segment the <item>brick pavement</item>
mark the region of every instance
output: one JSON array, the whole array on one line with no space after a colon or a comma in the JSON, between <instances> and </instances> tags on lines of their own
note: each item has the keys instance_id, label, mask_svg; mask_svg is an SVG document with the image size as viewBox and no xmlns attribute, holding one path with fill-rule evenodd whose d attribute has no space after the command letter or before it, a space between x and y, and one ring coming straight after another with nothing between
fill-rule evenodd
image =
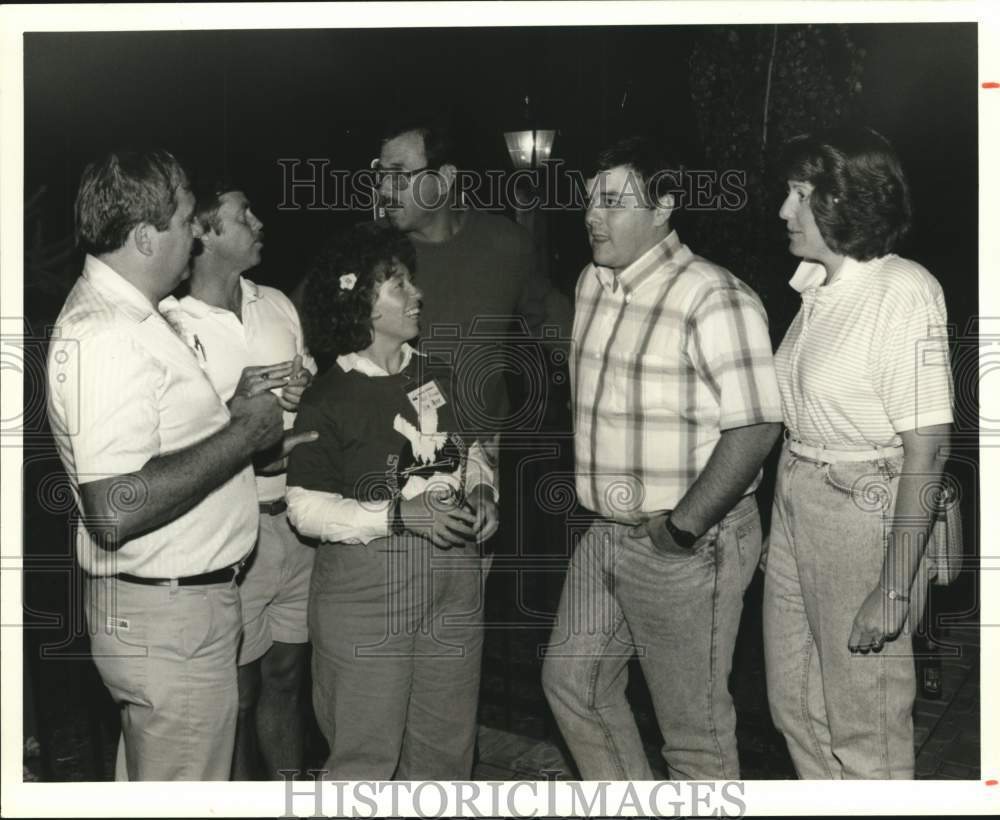
<instances>
[{"instance_id":1,"label":"brick pavement","mask_svg":"<svg viewBox=\"0 0 1000 820\"><path fill-rule=\"evenodd\" d=\"M949 629L948 636L953 653L942 656L942 685L944 698L936 701L918 698L915 708L916 776L922 779L980 779L980 673L978 632L969 626Z\"/></svg>"}]
</instances>

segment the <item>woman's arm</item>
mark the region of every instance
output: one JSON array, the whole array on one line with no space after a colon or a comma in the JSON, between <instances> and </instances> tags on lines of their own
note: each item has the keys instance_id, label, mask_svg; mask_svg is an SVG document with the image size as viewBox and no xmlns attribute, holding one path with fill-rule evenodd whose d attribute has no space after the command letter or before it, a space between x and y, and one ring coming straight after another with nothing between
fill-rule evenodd
<instances>
[{"instance_id":1,"label":"woman's arm","mask_svg":"<svg viewBox=\"0 0 1000 820\"><path fill-rule=\"evenodd\" d=\"M885 642L898 636L909 612L909 596L933 521L933 512L929 504L940 492L940 478L945 463L950 431L950 424L939 424L901 432L904 454L903 465L899 481L894 517L878 586L868 596L856 616L849 641L851 651L879 650Z\"/></svg>"},{"instance_id":2,"label":"woman's arm","mask_svg":"<svg viewBox=\"0 0 1000 820\"><path fill-rule=\"evenodd\" d=\"M484 541L492 537L498 527L498 493L493 460L489 452L477 439L469 449L465 491L468 502L476 514L476 520L473 526L477 540ZM495 445L497 437L493 437L490 442Z\"/></svg>"},{"instance_id":3,"label":"woman's arm","mask_svg":"<svg viewBox=\"0 0 1000 820\"><path fill-rule=\"evenodd\" d=\"M287 487L286 494L289 520L299 533L305 536L329 542L364 544L388 534L388 511L392 501L362 502L334 493L309 490L302 487Z\"/></svg>"}]
</instances>

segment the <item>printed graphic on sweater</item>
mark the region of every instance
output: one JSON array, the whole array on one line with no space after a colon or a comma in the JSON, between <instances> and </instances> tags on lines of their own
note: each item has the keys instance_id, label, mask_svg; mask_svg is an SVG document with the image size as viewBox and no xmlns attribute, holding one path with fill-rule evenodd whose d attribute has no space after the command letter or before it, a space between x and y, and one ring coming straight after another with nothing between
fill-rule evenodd
<instances>
[{"instance_id":1,"label":"printed graphic on sweater","mask_svg":"<svg viewBox=\"0 0 1000 820\"><path fill-rule=\"evenodd\" d=\"M393 429L407 440L398 456L389 456L393 489L407 499L424 492L431 483L438 483L460 494L464 478L466 447L461 437L438 430L439 421L437 407L444 405L444 401L427 401L426 396L440 397L440 393L432 381L412 393L421 395L422 401L410 400L419 410L419 422L416 426L397 412L393 422Z\"/></svg>"}]
</instances>

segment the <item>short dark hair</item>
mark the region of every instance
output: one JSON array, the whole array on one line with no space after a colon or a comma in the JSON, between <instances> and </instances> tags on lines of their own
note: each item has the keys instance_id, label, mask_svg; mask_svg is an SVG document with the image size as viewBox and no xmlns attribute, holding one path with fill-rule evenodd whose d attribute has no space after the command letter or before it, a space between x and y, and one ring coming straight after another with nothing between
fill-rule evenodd
<instances>
[{"instance_id":1,"label":"short dark hair","mask_svg":"<svg viewBox=\"0 0 1000 820\"><path fill-rule=\"evenodd\" d=\"M124 246L131 230L138 224L148 223L160 231L166 230L177 207L177 188L189 189L188 175L175 157L166 150L158 149L144 151L130 150L117 150L87 165L82 174L75 202L76 237L78 245L90 254L100 254L116 250Z\"/></svg>"},{"instance_id":2,"label":"short dark hair","mask_svg":"<svg viewBox=\"0 0 1000 820\"><path fill-rule=\"evenodd\" d=\"M428 167L437 169L446 164L451 164L461 167L463 158L459 155L459 147L452 124L444 118L427 120L399 120L392 123L383 131L382 140L383 144L406 133L414 132L422 138L424 151Z\"/></svg>"},{"instance_id":3,"label":"short dark hair","mask_svg":"<svg viewBox=\"0 0 1000 820\"><path fill-rule=\"evenodd\" d=\"M909 230L912 218L909 187L898 156L887 138L870 128L839 128L815 134L795 137L785 145L779 168L784 180L810 183L814 187L810 197L810 207L821 235L832 252L862 261L885 255L893 251Z\"/></svg>"},{"instance_id":4,"label":"short dark hair","mask_svg":"<svg viewBox=\"0 0 1000 820\"><path fill-rule=\"evenodd\" d=\"M380 285L394 274L397 263L404 264L413 275L416 269L415 249L406 235L391 225L370 222L360 224L334 237L319 253L310 265L304 290L302 317L307 345L312 352L327 356L336 356L358 351L367 347L372 341L372 310ZM351 289L341 288L340 278L347 274L353 274L357 277Z\"/></svg>"},{"instance_id":5,"label":"short dark hair","mask_svg":"<svg viewBox=\"0 0 1000 820\"><path fill-rule=\"evenodd\" d=\"M218 215L222 196L227 193L243 190L239 185L225 178L216 178L209 180L196 180L193 186L193 192L195 197L194 218L205 230L212 229L217 233L221 232L221 221Z\"/></svg>"},{"instance_id":6,"label":"short dark hair","mask_svg":"<svg viewBox=\"0 0 1000 820\"><path fill-rule=\"evenodd\" d=\"M607 171L620 166L629 168L636 173L641 180L648 207L653 207L660 198L668 194L675 194L675 208L683 207L686 198L683 194L685 187L685 166L676 152L666 141L647 134L623 137L597 154L596 171Z\"/></svg>"}]
</instances>

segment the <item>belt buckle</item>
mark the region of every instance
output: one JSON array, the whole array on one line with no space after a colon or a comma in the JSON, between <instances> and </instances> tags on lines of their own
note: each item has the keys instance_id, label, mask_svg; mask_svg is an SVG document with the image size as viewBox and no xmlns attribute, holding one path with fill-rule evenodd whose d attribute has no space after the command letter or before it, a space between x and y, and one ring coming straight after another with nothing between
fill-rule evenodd
<instances>
[{"instance_id":1,"label":"belt buckle","mask_svg":"<svg viewBox=\"0 0 1000 820\"><path fill-rule=\"evenodd\" d=\"M237 581L242 573L248 561L248 558L244 558L238 562L230 567L233 571L232 581Z\"/></svg>"},{"instance_id":2,"label":"belt buckle","mask_svg":"<svg viewBox=\"0 0 1000 820\"><path fill-rule=\"evenodd\" d=\"M268 502L259 504L261 511L268 516L273 516L278 514L283 511L285 502L284 498L279 498Z\"/></svg>"}]
</instances>

